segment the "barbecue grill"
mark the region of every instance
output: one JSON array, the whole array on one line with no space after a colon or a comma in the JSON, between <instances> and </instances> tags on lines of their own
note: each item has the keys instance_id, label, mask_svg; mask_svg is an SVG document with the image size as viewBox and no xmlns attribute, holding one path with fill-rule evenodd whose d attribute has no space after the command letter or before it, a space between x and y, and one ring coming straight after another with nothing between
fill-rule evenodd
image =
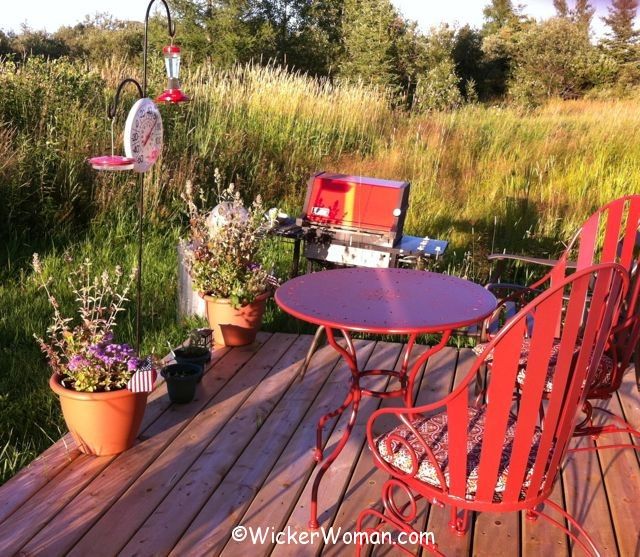
<instances>
[{"instance_id":1,"label":"barbecue grill","mask_svg":"<svg viewBox=\"0 0 640 557\"><path fill-rule=\"evenodd\" d=\"M311 262L381 268L398 266L403 260L432 257L436 258L443 254L448 245L447 241L403 235L403 228L408 206L410 183L358 176L321 172L311 177L308 183L305 201L302 214L296 221L301 237L304 241L304 256Z\"/></svg>"},{"instance_id":2,"label":"barbecue grill","mask_svg":"<svg viewBox=\"0 0 640 557\"><path fill-rule=\"evenodd\" d=\"M291 218L273 229L274 234L294 239L294 259L292 275L297 276L300 242L304 242L304 254L308 262L307 272L311 271L314 262L324 266L328 264L378 268L397 267L403 264L415 266L422 260L429 258L438 258L447 249L448 241L404 235L403 228L408 206L410 186L408 182L393 181L367 177L320 172L309 179L302 215L295 222ZM303 376L324 332L324 326L319 326L305 359L298 373Z\"/></svg>"}]
</instances>

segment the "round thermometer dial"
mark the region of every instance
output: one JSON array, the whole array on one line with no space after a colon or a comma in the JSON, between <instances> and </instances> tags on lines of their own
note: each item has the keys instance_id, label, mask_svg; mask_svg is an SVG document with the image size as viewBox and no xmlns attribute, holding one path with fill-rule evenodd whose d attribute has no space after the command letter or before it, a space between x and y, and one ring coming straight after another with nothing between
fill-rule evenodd
<instances>
[{"instance_id":1,"label":"round thermometer dial","mask_svg":"<svg viewBox=\"0 0 640 557\"><path fill-rule=\"evenodd\" d=\"M134 159L133 169L138 172L145 172L156 162L162 150L163 138L163 129L161 116L157 107L151 99L145 98L138 100L130 110L125 124L124 139L125 154Z\"/></svg>"}]
</instances>

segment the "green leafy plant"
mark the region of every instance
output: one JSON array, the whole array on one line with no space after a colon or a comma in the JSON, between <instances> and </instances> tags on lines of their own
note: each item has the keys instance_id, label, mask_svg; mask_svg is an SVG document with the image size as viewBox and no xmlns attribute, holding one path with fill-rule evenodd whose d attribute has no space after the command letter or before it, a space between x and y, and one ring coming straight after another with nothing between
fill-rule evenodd
<instances>
[{"instance_id":1,"label":"green leafy plant","mask_svg":"<svg viewBox=\"0 0 640 557\"><path fill-rule=\"evenodd\" d=\"M34 254L32 263L36 278L45 292L54 312L52 324L47 328L47 339L34 335L52 370L61 376L61 384L67 388L83 392L97 392L123 389L142 363L133 349L127 344L118 344L113 341L117 316L123 311L136 271L125 278L120 267L116 267L111 273L106 270L94 277L91 273L92 262L87 258L71 275L68 280L78 306L78 318L63 316L59 302L50 289L51 280L45 278L38 254Z\"/></svg>"},{"instance_id":2,"label":"green leafy plant","mask_svg":"<svg viewBox=\"0 0 640 557\"><path fill-rule=\"evenodd\" d=\"M211 212L198 206L207 206L202 190L197 187L195 193L192 184L188 182L184 198L187 204L190 221L189 233L186 257L187 266L195 287L201 293L215 297L229 299L235 308L253 302L256 297L270 290L270 275L266 269L263 252L268 224L264 216L264 210L260 196L255 199L249 208L245 208L239 193L232 184L218 194L218 204Z\"/></svg>"}]
</instances>

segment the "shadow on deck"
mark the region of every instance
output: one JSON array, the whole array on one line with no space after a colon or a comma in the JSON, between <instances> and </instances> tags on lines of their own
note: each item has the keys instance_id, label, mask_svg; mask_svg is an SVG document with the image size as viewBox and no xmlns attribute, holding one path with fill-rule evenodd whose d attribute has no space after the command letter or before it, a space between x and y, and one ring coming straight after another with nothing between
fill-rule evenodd
<instances>
[{"instance_id":1,"label":"shadow on deck","mask_svg":"<svg viewBox=\"0 0 640 557\"><path fill-rule=\"evenodd\" d=\"M295 376L312 337L304 335L262 333L251 347L218 349L192 403L180 406L170 405L163 382L151 393L139 441L132 449L116 457L91 457L81 454L67 435L0 489L0 555L226 555L341 555L355 550L343 543L325 543L322 535L304 540L314 467L312 456L317 418L339 405L347 390L348 371L329 346L317 352L303 382ZM597 453L576 453L567 460L553 499L567 508L590 533L603 555L638 555L640 527L640 468L635 452L610 450ZM421 516L423 529L433 533L441 551L448 555L568 555L572 553L565 535L544 521L530 522L517 514L478 514L464 538L449 534L447 510L423 504ZM355 429L345 449L324 477L319 500L321 526L339 536L353 531L359 510L379 503L381 486L387 477L375 468L365 442L366 419L380 403L379 399L364 399ZM418 402L424 403L444 397L465 374L474 358L470 350L446 348L431 359L422 377ZM397 367L403 345L385 342L357 341L360 361L368 360L367 367ZM640 405L633 378L628 374L619 395L607 402L612 411L623 412L632 424L640 426ZM265 542L235 541L230 537L236 525L262 529ZM329 423L325 431L328 447L336 443L346 424L346 415ZM280 530L310 544L276 543L275 537ZM372 388L385 388L387 377L372 378ZM375 554L399 553L379 546ZM425 349L416 347L414 358ZM400 404L394 399L381 404Z\"/></svg>"}]
</instances>

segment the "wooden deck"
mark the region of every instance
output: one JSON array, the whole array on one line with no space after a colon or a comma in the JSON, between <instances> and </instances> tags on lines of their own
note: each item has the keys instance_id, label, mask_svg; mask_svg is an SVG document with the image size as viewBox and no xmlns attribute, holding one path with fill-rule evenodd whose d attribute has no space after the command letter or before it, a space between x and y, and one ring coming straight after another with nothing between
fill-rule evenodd
<instances>
[{"instance_id":1,"label":"wooden deck","mask_svg":"<svg viewBox=\"0 0 640 557\"><path fill-rule=\"evenodd\" d=\"M271 544L271 535L291 526L291 532L305 532L314 466L312 451L316 419L340 403L346 391L347 370L329 346L317 353L303 382L296 378L297 369L312 337L263 333L252 347L218 349L192 403L180 406L169 404L164 383L159 385L150 397L139 444L118 457L90 457L80 454L67 435L0 489L0 554L97 556L126 555L350 555L354 547L317 541L309 545ZM634 451L613 451L574 454L566 464L555 496L587 529L604 555L640 556L640 467ZM422 527L433 533L440 549L447 555L570 555L571 549L564 534L544 521L530 523L517 514L479 514L466 537L453 537L447 529L448 515L442 508L423 506ZM365 399L350 442L324 478L320 496L321 525L351 533L359 510L378 503L384 475L376 471L363 439L366 419L381 401ZM422 380L419 403L443 397L466 372L473 358L469 350L446 349L430 360ZM396 367L403 345L384 342L357 341L360 356L376 367ZM608 401L612 411L624 412L633 424L640 425L640 401L630 372L618 398ZM231 539L232 528L237 525L266 528L267 540L264 544L238 543ZM328 446L333 445L343 430L345 418L327 426ZM387 378L373 378L377 388L385 385ZM375 554L398 553L379 546Z\"/></svg>"}]
</instances>

